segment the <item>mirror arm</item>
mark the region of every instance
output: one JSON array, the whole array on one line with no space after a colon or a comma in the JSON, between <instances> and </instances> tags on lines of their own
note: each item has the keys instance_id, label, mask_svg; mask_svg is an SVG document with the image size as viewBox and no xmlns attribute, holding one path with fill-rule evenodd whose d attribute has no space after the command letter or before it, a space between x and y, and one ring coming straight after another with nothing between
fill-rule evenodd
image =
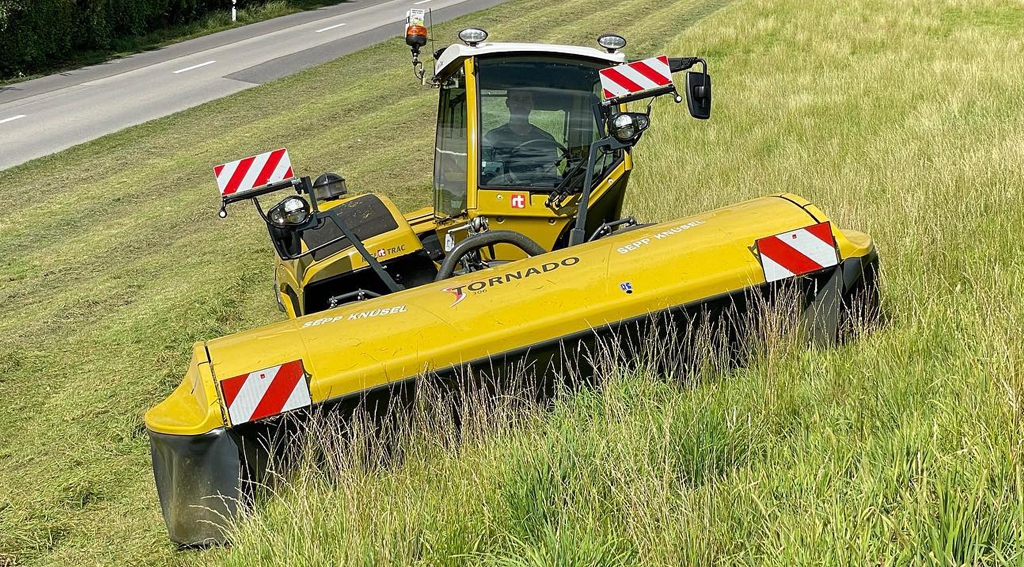
<instances>
[{"instance_id":1,"label":"mirror arm","mask_svg":"<svg viewBox=\"0 0 1024 567\"><path fill-rule=\"evenodd\" d=\"M587 169L583 190L579 201L575 227L570 232L568 246L574 246L585 241L585 228L589 205L589 200L591 192L590 187L593 180L593 170L596 160L596 154L598 149L610 143L611 138L603 138L592 143L589 151Z\"/></svg>"},{"instance_id":2,"label":"mirror arm","mask_svg":"<svg viewBox=\"0 0 1024 567\"><path fill-rule=\"evenodd\" d=\"M670 57L669 60L670 72L674 73L684 71L690 68L697 63L700 59L696 57Z\"/></svg>"},{"instance_id":3,"label":"mirror arm","mask_svg":"<svg viewBox=\"0 0 1024 567\"><path fill-rule=\"evenodd\" d=\"M669 60L670 72L675 73L687 70L699 63L702 65L702 72L707 75L707 63L703 58L697 57L670 57Z\"/></svg>"},{"instance_id":4,"label":"mirror arm","mask_svg":"<svg viewBox=\"0 0 1024 567\"><path fill-rule=\"evenodd\" d=\"M674 83L660 88L626 95L619 97L604 100L601 104L606 107L614 107L623 104L647 98L652 98L671 93L675 93L677 97L679 96L674 85Z\"/></svg>"},{"instance_id":5,"label":"mirror arm","mask_svg":"<svg viewBox=\"0 0 1024 567\"><path fill-rule=\"evenodd\" d=\"M292 187L300 187L302 182L298 177L294 177L266 185L259 188L222 197L222 204L226 205L236 202L264 195L273 192Z\"/></svg>"},{"instance_id":6,"label":"mirror arm","mask_svg":"<svg viewBox=\"0 0 1024 567\"><path fill-rule=\"evenodd\" d=\"M396 292L405 289L402 285L397 283L376 259L367 250L361 240L359 240L349 226L339 217L334 209L330 209L321 215L329 216L338 227L351 244L356 248L360 255L391 292Z\"/></svg>"},{"instance_id":7,"label":"mirror arm","mask_svg":"<svg viewBox=\"0 0 1024 567\"><path fill-rule=\"evenodd\" d=\"M269 225L270 222L261 205L257 197L252 199L252 200L257 211L263 221Z\"/></svg>"},{"instance_id":8,"label":"mirror arm","mask_svg":"<svg viewBox=\"0 0 1024 567\"><path fill-rule=\"evenodd\" d=\"M698 87L699 93L697 93L700 98L706 98L706 86L708 83L708 78L707 63L704 59L696 58L699 63L701 64L701 68L704 79L701 86Z\"/></svg>"},{"instance_id":9,"label":"mirror arm","mask_svg":"<svg viewBox=\"0 0 1024 567\"><path fill-rule=\"evenodd\" d=\"M311 209L314 214L320 212L317 201L311 178L308 176L304 176L300 180L296 187L297 194L301 194L304 193L308 195Z\"/></svg>"},{"instance_id":10,"label":"mirror arm","mask_svg":"<svg viewBox=\"0 0 1024 567\"><path fill-rule=\"evenodd\" d=\"M707 92L705 85L708 85L708 66L705 59L698 57L682 57L680 58L669 58L670 72L674 73L685 71L697 64L701 66L701 72L704 78L701 85L694 94L701 99L706 98ZM682 98L677 92L675 95L675 102L679 103L682 102Z\"/></svg>"},{"instance_id":11,"label":"mirror arm","mask_svg":"<svg viewBox=\"0 0 1024 567\"><path fill-rule=\"evenodd\" d=\"M589 202L593 181L593 174L598 149L605 148L612 151L628 147L632 144L620 142L613 137L609 136L591 143L588 160L588 166L583 189L579 202L575 226L570 232L568 246L572 246L586 242L585 230L589 208Z\"/></svg>"},{"instance_id":12,"label":"mirror arm","mask_svg":"<svg viewBox=\"0 0 1024 567\"><path fill-rule=\"evenodd\" d=\"M292 187L296 188L297 192L301 193L303 187L310 187L308 178L299 179L298 177L292 177L254 189L229 195L222 196L222 201L218 216L224 219L227 215L226 206L236 202L248 199L252 199L255 201L257 197Z\"/></svg>"}]
</instances>

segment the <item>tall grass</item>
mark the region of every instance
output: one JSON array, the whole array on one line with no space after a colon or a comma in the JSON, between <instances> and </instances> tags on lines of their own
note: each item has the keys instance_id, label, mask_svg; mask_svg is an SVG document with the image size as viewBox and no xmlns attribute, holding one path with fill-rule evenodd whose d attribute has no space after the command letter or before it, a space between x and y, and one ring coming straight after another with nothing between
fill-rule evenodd
<instances>
[{"instance_id":1,"label":"tall grass","mask_svg":"<svg viewBox=\"0 0 1024 567\"><path fill-rule=\"evenodd\" d=\"M667 43L668 53L700 53L710 60L715 80L715 115L708 123L694 123L665 100L654 105L654 126L641 143L628 208L642 218L665 219L768 193L794 191L821 205L840 226L870 232L881 250L887 325L836 349L805 349L787 333L769 333L747 365L682 377L641 369L606 368L599 387L556 397L553 409L491 408L469 433L448 423L415 424L402 442L402 460L368 467L345 448L330 467L306 466L281 493L236 528L233 548L197 557L198 564L267 565L284 562L314 564L546 565L821 564L1007 565L1024 563L1024 485L1022 479L1022 262L1024 151L1024 19L1020 4L995 2L750 2L732 4ZM339 434L323 424L318 435Z\"/></svg>"}]
</instances>

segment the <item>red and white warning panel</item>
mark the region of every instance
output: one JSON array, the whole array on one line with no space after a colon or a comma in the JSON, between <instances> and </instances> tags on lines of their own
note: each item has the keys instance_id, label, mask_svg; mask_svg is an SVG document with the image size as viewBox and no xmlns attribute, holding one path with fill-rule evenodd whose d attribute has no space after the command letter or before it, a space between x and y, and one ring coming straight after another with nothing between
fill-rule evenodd
<instances>
[{"instance_id":1,"label":"red and white warning panel","mask_svg":"<svg viewBox=\"0 0 1024 567\"><path fill-rule=\"evenodd\" d=\"M600 79L605 99L619 98L661 89L672 86L672 77L667 55L661 56L610 67L599 71Z\"/></svg>"},{"instance_id":2,"label":"red and white warning panel","mask_svg":"<svg viewBox=\"0 0 1024 567\"><path fill-rule=\"evenodd\" d=\"M232 425L237 425L277 415L292 410L311 406L311 397L301 360L297 360L280 365L225 379L220 382L223 397Z\"/></svg>"},{"instance_id":3,"label":"red and white warning panel","mask_svg":"<svg viewBox=\"0 0 1024 567\"><path fill-rule=\"evenodd\" d=\"M221 196L225 196L254 189L272 183L293 177L290 160L287 150L283 148L216 166L214 170Z\"/></svg>"},{"instance_id":4,"label":"red and white warning panel","mask_svg":"<svg viewBox=\"0 0 1024 567\"><path fill-rule=\"evenodd\" d=\"M828 221L803 228L757 240L756 245L763 269L766 282L772 282L809 273L839 264L839 258L834 237Z\"/></svg>"}]
</instances>

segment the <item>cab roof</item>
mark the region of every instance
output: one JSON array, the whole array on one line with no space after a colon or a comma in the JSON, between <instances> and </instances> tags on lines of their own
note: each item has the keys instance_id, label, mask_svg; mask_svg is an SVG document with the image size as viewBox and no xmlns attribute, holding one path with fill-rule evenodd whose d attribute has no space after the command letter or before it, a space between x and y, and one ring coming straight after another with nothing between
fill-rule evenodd
<instances>
[{"instance_id":1,"label":"cab roof","mask_svg":"<svg viewBox=\"0 0 1024 567\"><path fill-rule=\"evenodd\" d=\"M442 76L446 74L453 68L469 57L484 55L509 54L527 53L541 55L566 56L601 61L610 65L625 63L625 54L621 52L609 53L594 48L586 47L551 44L529 43L482 43L474 47L461 44L454 44L445 49L437 60L435 76Z\"/></svg>"}]
</instances>

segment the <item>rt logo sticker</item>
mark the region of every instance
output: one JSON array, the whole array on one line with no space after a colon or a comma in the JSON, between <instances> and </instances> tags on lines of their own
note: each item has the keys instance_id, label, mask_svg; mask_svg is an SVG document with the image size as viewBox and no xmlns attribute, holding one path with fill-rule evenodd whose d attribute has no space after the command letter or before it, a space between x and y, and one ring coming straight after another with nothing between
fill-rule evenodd
<instances>
[{"instance_id":1,"label":"rt logo sticker","mask_svg":"<svg viewBox=\"0 0 1024 567\"><path fill-rule=\"evenodd\" d=\"M526 209L526 195L524 194L517 193L512 195L510 200L510 204L513 209Z\"/></svg>"}]
</instances>

